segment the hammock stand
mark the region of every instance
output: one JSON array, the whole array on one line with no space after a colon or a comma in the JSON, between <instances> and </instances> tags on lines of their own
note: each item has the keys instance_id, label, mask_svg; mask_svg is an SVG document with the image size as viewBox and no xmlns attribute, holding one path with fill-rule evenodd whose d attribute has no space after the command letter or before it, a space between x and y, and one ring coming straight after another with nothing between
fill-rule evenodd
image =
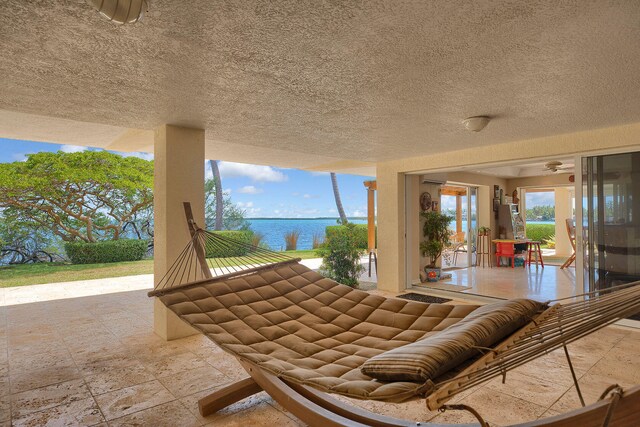
<instances>
[{"instance_id":1,"label":"hammock stand","mask_svg":"<svg viewBox=\"0 0 640 427\"><path fill-rule=\"evenodd\" d=\"M205 286L224 286L233 281L261 274L268 275L280 268L299 265L300 259L294 259L282 254L214 234L199 228L193 220L189 204L185 203L185 211L192 239L149 296L158 297L169 309L213 340L224 350L235 355L250 377L222 388L199 401L200 414L206 416L263 390L292 414L311 426L445 426L440 424L413 422L375 414L346 404L317 389L318 385L286 373L273 373L264 365L235 352L228 344L215 341L199 321L192 320L201 313L185 315L183 307L187 305L193 310L194 301L171 302L171 298L186 292L205 294ZM431 410L466 409L477 417L479 424L464 424L468 427L489 425L474 410L463 405L447 405L447 401L460 392L499 376L505 377L506 372L556 349L564 349L583 408L560 415L517 425L521 427L548 426L636 426L640 424L640 385L624 391L618 386L610 387L596 403L585 406L577 382L566 345L620 319L640 312L640 283L619 286L599 293L584 294L585 299L562 304L557 303L549 306L523 327L486 352L458 372L436 383L429 381L416 387L416 398L426 398L426 405ZM212 257L216 252L228 255L223 259Z\"/></svg>"}]
</instances>

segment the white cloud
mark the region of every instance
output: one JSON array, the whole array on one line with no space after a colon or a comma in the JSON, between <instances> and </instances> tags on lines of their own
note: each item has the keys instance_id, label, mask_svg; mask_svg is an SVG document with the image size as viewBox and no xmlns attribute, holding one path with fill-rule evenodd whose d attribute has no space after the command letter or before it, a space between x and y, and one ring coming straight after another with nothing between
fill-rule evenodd
<instances>
[{"instance_id":1,"label":"white cloud","mask_svg":"<svg viewBox=\"0 0 640 427\"><path fill-rule=\"evenodd\" d=\"M258 194L263 193L263 190L254 186L250 185L251 186L245 186L239 189L237 193L248 194Z\"/></svg>"},{"instance_id":2,"label":"white cloud","mask_svg":"<svg viewBox=\"0 0 640 427\"><path fill-rule=\"evenodd\" d=\"M283 182L288 180L288 176L281 172L269 166L265 166L231 162L221 161L219 164L220 175L224 178L243 177L247 177L257 182Z\"/></svg>"},{"instance_id":3,"label":"white cloud","mask_svg":"<svg viewBox=\"0 0 640 427\"><path fill-rule=\"evenodd\" d=\"M310 172L312 176L327 176L331 173L327 172L311 171L313 172Z\"/></svg>"},{"instance_id":4,"label":"white cloud","mask_svg":"<svg viewBox=\"0 0 640 427\"><path fill-rule=\"evenodd\" d=\"M79 146L71 145L63 145L60 147L60 151L67 153L73 153L80 152L88 150L88 147Z\"/></svg>"},{"instance_id":5,"label":"white cloud","mask_svg":"<svg viewBox=\"0 0 640 427\"><path fill-rule=\"evenodd\" d=\"M254 207L254 206L253 202L236 202L237 206L244 211L246 217L250 218L253 217L259 216L262 210L262 208L258 207Z\"/></svg>"},{"instance_id":6,"label":"white cloud","mask_svg":"<svg viewBox=\"0 0 640 427\"><path fill-rule=\"evenodd\" d=\"M27 155L24 153L13 153L11 156L14 161L21 161L23 162L27 160Z\"/></svg>"},{"instance_id":7,"label":"white cloud","mask_svg":"<svg viewBox=\"0 0 640 427\"><path fill-rule=\"evenodd\" d=\"M145 160L150 161L154 159L154 155L152 153L138 152L116 152L116 154L118 154L124 157L136 157Z\"/></svg>"},{"instance_id":8,"label":"white cloud","mask_svg":"<svg viewBox=\"0 0 640 427\"><path fill-rule=\"evenodd\" d=\"M312 196L308 194L304 194L303 197L303 198L308 199L312 198Z\"/></svg>"},{"instance_id":9,"label":"white cloud","mask_svg":"<svg viewBox=\"0 0 640 427\"><path fill-rule=\"evenodd\" d=\"M352 212L350 216L357 217L362 217L367 215L366 212L364 212L360 210L357 209L353 211Z\"/></svg>"}]
</instances>

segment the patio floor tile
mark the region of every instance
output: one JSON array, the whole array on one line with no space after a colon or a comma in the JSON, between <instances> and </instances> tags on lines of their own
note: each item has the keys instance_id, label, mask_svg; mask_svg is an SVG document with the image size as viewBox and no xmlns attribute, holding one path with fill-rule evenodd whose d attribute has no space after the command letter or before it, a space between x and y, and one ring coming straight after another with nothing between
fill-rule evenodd
<instances>
[{"instance_id":1,"label":"patio floor tile","mask_svg":"<svg viewBox=\"0 0 640 427\"><path fill-rule=\"evenodd\" d=\"M96 396L95 398L107 421L115 419L174 400L174 398L164 386L158 380L154 380L149 382L129 387L100 395Z\"/></svg>"}]
</instances>

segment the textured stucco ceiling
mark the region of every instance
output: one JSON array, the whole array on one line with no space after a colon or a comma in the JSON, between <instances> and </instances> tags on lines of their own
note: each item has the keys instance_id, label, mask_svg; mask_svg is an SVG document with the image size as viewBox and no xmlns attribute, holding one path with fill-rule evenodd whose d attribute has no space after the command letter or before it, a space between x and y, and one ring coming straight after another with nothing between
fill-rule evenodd
<instances>
[{"instance_id":1,"label":"textured stucco ceiling","mask_svg":"<svg viewBox=\"0 0 640 427\"><path fill-rule=\"evenodd\" d=\"M40 116L99 125L119 128L118 138L131 128L136 137L164 123L206 128L207 157L257 163L315 168L351 160L374 162L640 121L640 1L625 1L397 1L292 1L153 0L143 23L118 27L102 19L83 1L2 0L0 8L0 116L24 112L36 122ZM477 135L465 132L459 122L463 117L481 114L495 116L487 128ZM135 149L151 149L139 138Z\"/></svg>"}]
</instances>

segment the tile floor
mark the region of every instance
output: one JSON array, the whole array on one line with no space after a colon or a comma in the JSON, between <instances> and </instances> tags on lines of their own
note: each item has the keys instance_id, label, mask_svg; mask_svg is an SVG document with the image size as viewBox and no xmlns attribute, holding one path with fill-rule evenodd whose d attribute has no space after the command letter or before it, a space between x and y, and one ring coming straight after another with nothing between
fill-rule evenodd
<instances>
[{"instance_id":1,"label":"tile floor","mask_svg":"<svg viewBox=\"0 0 640 427\"><path fill-rule=\"evenodd\" d=\"M532 266L514 268L504 267L475 267L464 269L447 271L452 275L451 279L439 282L432 288L456 291L457 286L462 293L500 298L528 298L545 301L568 297L581 292L576 292L575 275L575 268L560 269L557 265L547 265L543 268ZM427 283L420 286L429 286Z\"/></svg>"},{"instance_id":2,"label":"tile floor","mask_svg":"<svg viewBox=\"0 0 640 427\"><path fill-rule=\"evenodd\" d=\"M0 426L83 425L118 426L129 425L172 426L225 425L265 425L294 426L303 424L263 393L236 404L213 416L202 418L197 411L197 401L217 388L243 377L243 372L235 360L200 335L165 343L152 332L152 300L146 297L147 276L126 278L33 286L12 292L6 288L0 295ZM554 352L509 374L505 386L497 379L466 393L458 400L474 407L489 421L499 426L553 415L579 406L563 354ZM616 382L624 386L640 383L640 331L610 327L570 346L586 399L591 403L607 385ZM399 404L353 401L352 403L378 413L420 421L445 422L474 422L468 414L456 412L435 413L427 411L422 401ZM63 288L77 290L80 297L54 292Z\"/></svg>"}]
</instances>

